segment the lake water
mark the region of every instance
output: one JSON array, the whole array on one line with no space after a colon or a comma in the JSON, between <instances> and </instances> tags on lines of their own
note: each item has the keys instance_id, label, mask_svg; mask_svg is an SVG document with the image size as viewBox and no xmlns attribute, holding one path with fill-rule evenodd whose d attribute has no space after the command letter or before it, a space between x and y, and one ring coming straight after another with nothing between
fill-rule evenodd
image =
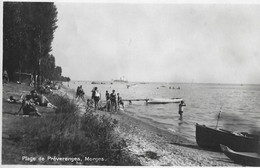
<instances>
[{"instance_id":1,"label":"lake water","mask_svg":"<svg viewBox=\"0 0 260 168\"><path fill-rule=\"evenodd\" d=\"M92 88L97 86L102 95L102 100L105 100L105 91L108 90L110 94L114 88L124 99L133 98L171 98L175 97L182 98L185 102L187 106L184 109L183 120L179 121L178 107L178 103L162 104L152 104L146 105L145 102L132 102L132 105L125 101L126 107L124 112L128 113L141 120L173 133L178 133L187 138L195 142L195 124L198 123L214 128L216 127L219 112L221 109L221 116L218 123L218 128L227 129L233 131L246 131L244 132L260 131L260 85L242 85L220 84L193 84L163 83L120 83L102 82L106 84L93 84L89 81L71 81L69 84L69 88L76 90L77 86L82 85L86 95L90 97ZM134 86L127 88L128 84L137 84ZM68 82L63 84L68 87ZM181 89L176 89L178 86Z\"/></svg>"}]
</instances>

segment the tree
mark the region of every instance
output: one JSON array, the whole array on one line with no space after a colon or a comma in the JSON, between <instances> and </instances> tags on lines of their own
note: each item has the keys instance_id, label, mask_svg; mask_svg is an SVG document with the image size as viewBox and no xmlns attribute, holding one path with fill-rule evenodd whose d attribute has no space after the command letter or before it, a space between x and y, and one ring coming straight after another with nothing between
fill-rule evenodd
<instances>
[{"instance_id":1,"label":"tree","mask_svg":"<svg viewBox=\"0 0 260 168\"><path fill-rule=\"evenodd\" d=\"M43 77L44 78L46 79L47 78L51 80L54 80L55 63L55 57L52 55L48 55L47 57L43 57L43 59L41 61L41 73Z\"/></svg>"},{"instance_id":2,"label":"tree","mask_svg":"<svg viewBox=\"0 0 260 168\"><path fill-rule=\"evenodd\" d=\"M57 80L61 80L62 68L60 66L56 66L54 72L54 78Z\"/></svg>"},{"instance_id":3,"label":"tree","mask_svg":"<svg viewBox=\"0 0 260 168\"><path fill-rule=\"evenodd\" d=\"M57 9L53 2L4 2L3 27L3 68L9 72L10 79L13 79L14 72L25 72L34 73L34 80L36 76L43 76L46 78L51 78L51 76L54 71L55 65L55 61L54 57L49 54L52 49L51 44L53 40L54 36L54 32L58 26L56 25L57 19ZM51 64L49 68L45 68L49 62ZM43 75L41 75L41 69L44 70Z\"/></svg>"}]
</instances>

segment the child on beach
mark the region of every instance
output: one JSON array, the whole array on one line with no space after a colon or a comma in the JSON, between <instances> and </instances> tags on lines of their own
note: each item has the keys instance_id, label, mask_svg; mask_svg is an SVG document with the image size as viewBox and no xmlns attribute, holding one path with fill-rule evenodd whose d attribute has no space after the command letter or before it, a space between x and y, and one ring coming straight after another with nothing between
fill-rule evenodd
<instances>
[{"instance_id":1,"label":"child on beach","mask_svg":"<svg viewBox=\"0 0 260 168\"><path fill-rule=\"evenodd\" d=\"M185 101L181 101L181 103L179 105L179 114L180 116L179 120L180 120L184 119L182 117L183 111L183 107L187 105L183 102Z\"/></svg>"},{"instance_id":2,"label":"child on beach","mask_svg":"<svg viewBox=\"0 0 260 168\"><path fill-rule=\"evenodd\" d=\"M121 104L124 109L124 103L122 99L122 97L120 97L119 93L117 93L118 103L118 108L119 110Z\"/></svg>"},{"instance_id":3,"label":"child on beach","mask_svg":"<svg viewBox=\"0 0 260 168\"><path fill-rule=\"evenodd\" d=\"M93 107L93 104L91 100L89 99L87 99L86 110L88 112L92 111Z\"/></svg>"}]
</instances>

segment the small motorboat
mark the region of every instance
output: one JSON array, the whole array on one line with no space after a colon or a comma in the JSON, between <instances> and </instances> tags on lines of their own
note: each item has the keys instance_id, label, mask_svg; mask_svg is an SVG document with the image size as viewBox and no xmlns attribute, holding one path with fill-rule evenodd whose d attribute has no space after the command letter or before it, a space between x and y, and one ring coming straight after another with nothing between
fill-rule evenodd
<instances>
[{"instance_id":1,"label":"small motorboat","mask_svg":"<svg viewBox=\"0 0 260 168\"><path fill-rule=\"evenodd\" d=\"M236 163L237 163L248 166L260 166L260 154L258 153L242 152L237 152L232 150L228 147L224 145L220 144L221 149L225 155Z\"/></svg>"}]
</instances>

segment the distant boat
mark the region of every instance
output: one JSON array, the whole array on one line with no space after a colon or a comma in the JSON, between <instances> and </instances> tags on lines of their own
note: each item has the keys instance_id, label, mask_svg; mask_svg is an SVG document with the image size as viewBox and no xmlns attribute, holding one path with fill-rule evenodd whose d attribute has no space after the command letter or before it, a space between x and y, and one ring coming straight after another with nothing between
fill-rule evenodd
<instances>
[{"instance_id":1,"label":"distant boat","mask_svg":"<svg viewBox=\"0 0 260 168\"><path fill-rule=\"evenodd\" d=\"M127 86L127 88L138 86L137 85L137 84L130 84L125 86Z\"/></svg>"},{"instance_id":2,"label":"distant boat","mask_svg":"<svg viewBox=\"0 0 260 168\"><path fill-rule=\"evenodd\" d=\"M113 80L113 82L126 83L128 83L128 81L123 78L125 77L121 78L120 76L120 79Z\"/></svg>"}]
</instances>

